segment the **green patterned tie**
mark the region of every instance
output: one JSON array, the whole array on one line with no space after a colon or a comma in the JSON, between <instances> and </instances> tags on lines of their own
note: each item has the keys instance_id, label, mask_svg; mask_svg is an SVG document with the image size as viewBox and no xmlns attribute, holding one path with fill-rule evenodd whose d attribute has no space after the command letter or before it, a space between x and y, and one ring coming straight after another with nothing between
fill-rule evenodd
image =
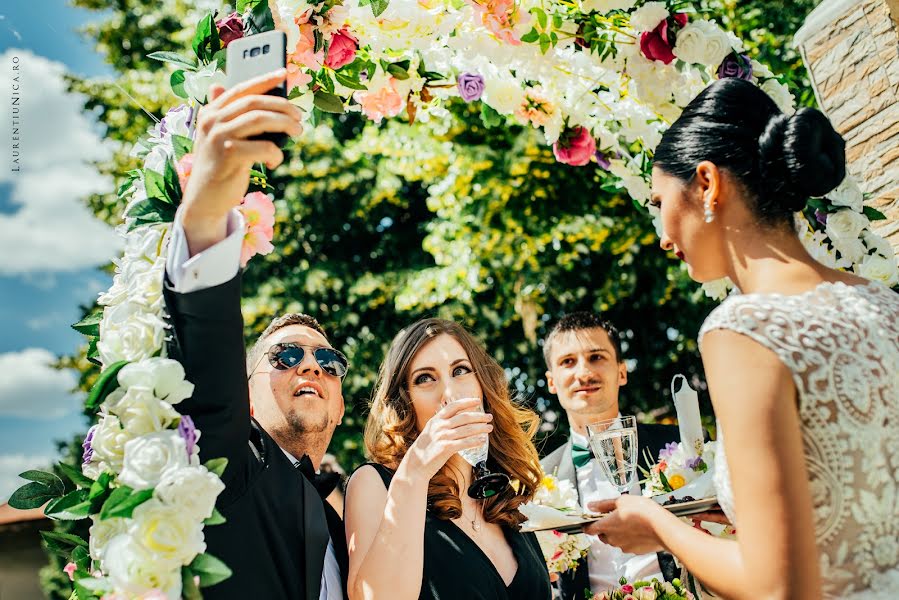
<instances>
[{"instance_id":1,"label":"green patterned tie","mask_svg":"<svg viewBox=\"0 0 899 600\"><path fill-rule=\"evenodd\" d=\"M572 454L573 462L576 468L579 468L587 464L593 457L591 449L587 447L581 446L575 443L572 443Z\"/></svg>"}]
</instances>

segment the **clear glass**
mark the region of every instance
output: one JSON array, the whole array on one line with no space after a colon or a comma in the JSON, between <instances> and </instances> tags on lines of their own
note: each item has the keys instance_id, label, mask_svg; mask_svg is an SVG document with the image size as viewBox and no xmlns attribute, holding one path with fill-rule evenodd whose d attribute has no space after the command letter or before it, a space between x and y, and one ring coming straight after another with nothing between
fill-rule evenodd
<instances>
[{"instance_id":1,"label":"clear glass","mask_svg":"<svg viewBox=\"0 0 899 600\"><path fill-rule=\"evenodd\" d=\"M636 420L634 416L624 416L591 424L587 426L589 442L595 458L607 479L618 488L619 493L623 494L628 493L637 481L636 473L639 456Z\"/></svg>"},{"instance_id":2,"label":"clear glass","mask_svg":"<svg viewBox=\"0 0 899 600\"><path fill-rule=\"evenodd\" d=\"M482 437L483 441L482 445L472 448L463 450L457 453L473 467L477 467L481 462L486 462L489 451L489 436L485 434ZM483 404L479 404L466 412L475 412L484 413ZM474 399L476 398L459 398L446 403L457 402Z\"/></svg>"},{"instance_id":3,"label":"clear glass","mask_svg":"<svg viewBox=\"0 0 899 600\"><path fill-rule=\"evenodd\" d=\"M500 473L492 473L486 464L489 453L489 435L483 435L483 444L457 453L474 468L473 474L474 480L467 491L470 498L483 499L491 497L508 489L510 481L507 475ZM483 401L478 405L468 410L470 412L484 412ZM444 403L457 402L475 398L458 398Z\"/></svg>"}]
</instances>

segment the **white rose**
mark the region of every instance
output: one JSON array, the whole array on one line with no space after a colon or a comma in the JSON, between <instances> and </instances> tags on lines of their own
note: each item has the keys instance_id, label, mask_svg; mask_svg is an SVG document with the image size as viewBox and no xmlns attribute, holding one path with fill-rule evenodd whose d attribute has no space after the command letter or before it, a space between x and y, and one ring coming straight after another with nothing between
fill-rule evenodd
<instances>
[{"instance_id":1,"label":"white rose","mask_svg":"<svg viewBox=\"0 0 899 600\"><path fill-rule=\"evenodd\" d=\"M632 13L630 19L631 26L638 31L652 31L665 19L669 17L670 13L667 8L665 2L651 1L645 4Z\"/></svg>"},{"instance_id":2,"label":"white rose","mask_svg":"<svg viewBox=\"0 0 899 600\"><path fill-rule=\"evenodd\" d=\"M109 411L118 416L123 426L132 436L139 436L164 430L179 422L180 415L171 405L155 397L151 389L133 385L126 390L120 388L108 396L105 402Z\"/></svg>"},{"instance_id":3,"label":"white rose","mask_svg":"<svg viewBox=\"0 0 899 600\"><path fill-rule=\"evenodd\" d=\"M868 229L863 231L862 235L865 245L869 250L873 250L878 254L886 258L890 258L895 256L895 252L889 242L884 238Z\"/></svg>"},{"instance_id":4,"label":"white rose","mask_svg":"<svg viewBox=\"0 0 899 600\"><path fill-rule=\"evenodd\" d=\"M708 282L702 284L702 288L706 295L711 298L717 300L722 300L727 297L728 293L732 287L732 284L727 277L724 278Z\"/></svg>"},{"instance_id":5,"label":"white rose","mask_svg":"<svg viewBox=\"0 0 899 600\"><path fill-rule=\"evenodd\" d=\"M830 239L833 245L843 258L853 263L859 263L866 255L866 250L865 246L859 238L839 238L837 239Z\"/></svg>"},{"instance_id":6,"label":"white rose","mask_svg":"<svg viewBox=\"0 0 899 600\"><path fill-rule=\"evenodd\" d=\"M161 121L161 125L164 125L165 131L165 135L170 136L175 135L179 135L183 137L189 137L190 131L190 123L193 112L192 108L186 104L183 104L168 111Z\"/></svg>"},{"instance_id":7,"label":"white rose","mask_svg":"<svg viewBox=\"0 0 899 600\"><path fill-rule=\"evenodd\" d=\"M149 388L156 397L174 405L191 396L194 387L192 383L185 381L185 372L180 362L171 359L159 357L154 357L130 363L120 370L117 377L120 386L127 388L134 386Z\"/></svg>"},{"instance_id":8,"label":"white rose","mask_svg":"<svg viewBox=\"0 0 899 600\"><path fill-rule=\"evenodd\" d=\"M164 174L166 162L169 160L170 155L166 150L164 145L160 144L153 147L145 157L144 168L154 171L160 174Z\"/></svg>"},{"instance_id":9,"label":"white rose","mask_svg":"<svg viewBox=\"0 0 899 600\"><path fill-rule=\"evenodd\" d=\"M100 339L97 345L101 360L107 366L120 360L134 361L153 356L163 347L165 323L155 314L146 311L146 308L136 303L125 302L114 306L109 306L105 308L100 326Z\"/></svg>"},{"instance_id":10,"label":"white rose","mask_svg":"<svg viewBox=\"0 0 899 600\"><path fill-rule=\"evenodd\" d=\"M188 565L196 555L203 553L206 547L202 530L204 523L176 506L168 506L155 499L151 499L138 506L134 511L129 528L129 533L137 543L149 552L155 559L165 564Z\"/></svg>"},{"instance_id":11,"label":"white rose","mask_svg":"<svg viewBox=\"0 0 899 600\"><path fill-rule=\"evenodd\" d=\"M521 104L525 97L525 93L516 79L499 77L494 79L487 79L484 92L484 101L492 108L501 114L512 114Z\"/></svg>"},{"instance_id":12,"label":"white rose","mask_svg":"<svg viewBox=\"0 0 899 600\"><path fill-rule=\"evenodd\" d=\"M117 472L121 469L123 463L126 443L131 439L131 435L123 429L119 420L116 416L107 414L101 417L91 441L91 447L93 451L92 462L98 462L100 471L107 469Z\"/></svg>"},{"instance_id":13,"label":"white rose","mask_svg":"<svg viewBox=\"0 0 899 600\"><path fill-rule=\"evenodd\" d=\"M636 4L636 0L581 0L581 12L585 14L593 12L597 12L601 14L606 14L613 10L629 10Z\"/></svg>"},{"instance_id":14,"label":"white rose","mask_svg":"<svg viewBox=\"0 0 899 600\"><path fill-rule=\"evenodd\" d=\"M108 579L115 589L129 594L129 597L137 596L154 589L160 589L171 600L180 600L182 588L180 564L165 561L159 556L145 549L128 534L120 534L112 539L107 546L104 568L108 574Z\"/></svg>"},{"instance_id":15,"label":"white rose","mask_svg":"<svg viewBox=\"0 0 899 600\"><path fill-rule=\"evenodd\" d=\"M863 230L868 224L868 219L861 213L848 209L844 209L828 215L825 229L828 236L832 241L845 240L857 240L860 236Z\"/></svg>"},{"instance_id":16,"label":"white rose","mask_svg":"<svg viewBox=\"0 0 899 600\"><path fill-rule=\"evenodd\" d=\"M217 69L217 62L213 62L208 64L198 71L194 72L190 71L185 71L184 91L191 97L202 103L205 102L209 87L214 84L224 85L226 80L225 73Z\"/></svg>"},{"instance_id":17,"label":"white rose","mask_svg":"<svg viewBox=\"0 0 899 600\"><path fill-rule=\"evenodd\" d=\"M844 206L849 208L856 212L861 212L863 208L863 202L864 198L863 193L855 181L851 176L847 175L837 188L827 194L827 198L833 204L837 206Z\"/></svg>"},{"instance_id":18,"label":"white rose","mask_svg":"<svg viewBox=\"0 0 899 600\"><path fill-rule=\"evenodd\" d=\"M895 257L887 258L877 255L864 256L864 260L856 268L856 272L864 278L880 282L890 287L897 285L899 282L899 268Z\"/></svg>"},{"instance_id":19,"label":"white rose","mask_svg":"<svg viewBox=\"0 0 899 600\"><path fill-rule=\"evenodd\" d=\"M217 496L223 491L225 486L217 476L201 466L191 466L166 472L155 489L155 496L164 503L176 507L196 520L201 521L211 516Z\"/></svg>"},{"instance_id":20,"label":"white rose","mask_svg":"<svg viewBox=\"0 0 899 600\"><path fill-rule=\"evenodd\" d=\"M673 54L688 64L700 64L716 69L721 63L732 51L731 40L724 31L713 22L705 20L699 20L691 22L678 32Z\"/></svg>"},{"instance_id":21,"label":"white rose","mask_svg":"<svg viewBox=\"0 0 899 600\"><path fill-rule=\"evenodd\" d=\"M185 467L190 464L184 440L177 431L169 430L149 434L128 441L125 445L123 466L119 478L121 482L135 489L148 489L156 486L166 471Z\"/></svg>"},{"instance_id":22,"label":"white rose","mask_svg":"<svg viewBox=\"0 0 899 600\"><path fill-rule=\"evenodd\" d=\"M107 547L111 539L123 533L127 530L127 521L123 518L114 518L100 519L99 515L91 515L92 524L89 531L89 547L90 555L94 560L103 561L106 553Z\"/></svg>"},{"instance_id":23,"label":"white rose","mask_svg":"<svg viewBox=\"0 0 899 600\"><path fill-rule=\"evenodd\" d=\"M124 258L118 263L117 272L114 278L112 287L98 297L98 303L105 306L113 306L128 301L138 304L153 312L157 312L162 307L162 285L165 266L165 257L159 256L152 263L146 258L130 259Z\"/></svg>"},{"instance_id":24,"label":"white rose","mask_svg":"<svg viewBox=\"0 0 899 600\"><path fill-rule=\"evenodd\" d=\"M791 115L795 112L795 99L786 86L775 79L768 79L759 87L772 98L779 108L784 114Z\"/></svg>"}]
</instances>

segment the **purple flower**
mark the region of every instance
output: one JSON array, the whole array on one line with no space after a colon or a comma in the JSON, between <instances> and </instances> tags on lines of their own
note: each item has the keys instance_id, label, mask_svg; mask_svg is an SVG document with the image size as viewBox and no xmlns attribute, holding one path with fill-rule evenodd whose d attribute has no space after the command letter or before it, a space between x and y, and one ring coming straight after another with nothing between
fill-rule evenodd
<instances>
[{"instance_id":1,"label":"purple flower","mask_svg":"<svg viewBox=\"0 0 899 600\"><path fill-rule=\"evenodd\" d=\"M659 459L664 460L668 459L672 454L678 450L678 443L674 442L668 442L665 446L659 453Z\"/></svg>"},{"instance_id":2,"label":"purple flower","mask_svg":"<svg viewBox=\"0 0 899 600\"><path fill-rule=\"evenodd\" d=\"M485 85L484 79L481 75L472 73L462 73L457 80L457 85L461 96L464 101L469 102L479 100L483 94Z\"/></svg>"},{"instance_id":3,"label":"purple flower","mask_svg":"<svg viewBox=\"0 0 899 600\"><path fill-rule=\"evenodd\" d=\"M692 470L700 470L705 464L701 457L696 457L688 460L687 459L686 466Z\"/></svg>"},{"instance_id":4,"label":"purple flower","mask_svg":"<svg viewBox=\"0 0 899 600\"><path fill-rule=\"evenodd\" d=\"M609 170L611 166L610 159L603 153L598 150L594 153L594 157L598 165L605 170Z\"/></svg>"},{"instance_id":5,"label":"purple flower","mask_svg":"<svg viewBox=\"0 0 899 600\"><path fill-rule=\"evenodd\" d=\"M828 217L828 213L824 212L823 213L820 209L816 209L814 214L817 221L822 225L826 226Z\"/></svg>"},{"instance_id":6,"label":"purple flower","mask_svg":"<svg viewBox=\"0 0 899 600\"><path fill-rule=\"evenodd\" d=\"M193 455L196 445L198 437L198 433L193 422L193 421L189 415L182 415L178 427L178 432L184 440L189 460Z\"/></svg>"},{"instance_id":7,"label":"purple flower","mask_svg":"<svg viewBox=\"0 0 899 600\"><path fill-rule=\"evenodd\" d=\"M748 81L752 81L752 68L751 61L748 55L733 52L726 57L719 67L717 73L719 79L728 78L736 78Z\"/></svg>"},{"instance_id":8,"label":"purple flower","mask_svg":"<svg viewBox=\"0 0 899 600\"><path fill-rule=\"evenodd\" d=\"M82 444L83 448L83 464L87 464L91 462L93 453L92 440L99 425L93 425L89 430Z\"/></svg>"},{"instance_id":9,"label":"purple flower","mask_svg":"<svg viewBox=\"0 0 899 600\"><path fill-rule=\"evenodd\" d=\"M182 116L189 129L192 124L193 108L187 104L183 104L169 110L159 123L158 128L160 137L168 132L171 125Z\"/></svg>"}]
</instances>

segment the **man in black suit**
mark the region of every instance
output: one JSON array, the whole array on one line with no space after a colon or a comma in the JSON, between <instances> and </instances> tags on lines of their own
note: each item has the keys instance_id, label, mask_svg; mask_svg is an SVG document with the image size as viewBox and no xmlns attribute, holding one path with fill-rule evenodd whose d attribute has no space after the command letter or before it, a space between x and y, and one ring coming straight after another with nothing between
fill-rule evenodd
<instances>
[{"instance_id":1,"label":"man in black suit","mask_svg":"<svg viewBox=\"0 0 899 600\"><path fill-rule=\"evenodd\" d=\"M589 424L619 416L619 388L627 383L627 369L623 359L619 334L615 326L596 313L577 312L563 316L551 330L544 342L543 351L547 366L546 378L549 391L557 395L567 415L571 431L568 441L540 461L545 473L554 474L561 480L568 480L577 491L581 506L586 508L586 502L617 497L619 492L603 475L589 448L586 428ZM557 583L563 600L584 598L585 590L600 593L618 585L618 579L624 575L628 580L673 577L675 572L674 560L667 554L630 555L591 536L591 546L587 555L576 568L561 574ZM676 426L637 424L640 465L647 469L646 453L656 459L666 443L679 441L679 432ZM636 486L632 493L640 493Z\"/></svg>"},{"instance_id":2,"label":"man in black suit","mask_svg":"<svg viewBox=\"0 0 899 600\"><path fill-rule=\"evenodd\" d=\"M334 600L345 598L346 546L341 518L323 499L332 490L337 477L323 478L315 473L344 411L342 379L347 370L346 358L332 348L323 328L312 317L296 314L279 317L264 331L246 358L242 324L239 261L244 225L237 207L248 188L250 166L261 162L273 169L284 159L280 149L271 142L252 139L263 131L299 135L301 112L286 100L263 94L286 78L283 70L226 90L212 85L209 104L200 110L192 171L174 226L166 272L165 298L170 331L167 340L170 355L182 361L188 379L195 384L194 396L178 406L201 431L201 459L224 457L229 461L222 477L226 487L216 503L227 522L205 529L209 552L223 560L234 572L229 579L204 591L205 599Z\"/></svg>"}]
</instances>

